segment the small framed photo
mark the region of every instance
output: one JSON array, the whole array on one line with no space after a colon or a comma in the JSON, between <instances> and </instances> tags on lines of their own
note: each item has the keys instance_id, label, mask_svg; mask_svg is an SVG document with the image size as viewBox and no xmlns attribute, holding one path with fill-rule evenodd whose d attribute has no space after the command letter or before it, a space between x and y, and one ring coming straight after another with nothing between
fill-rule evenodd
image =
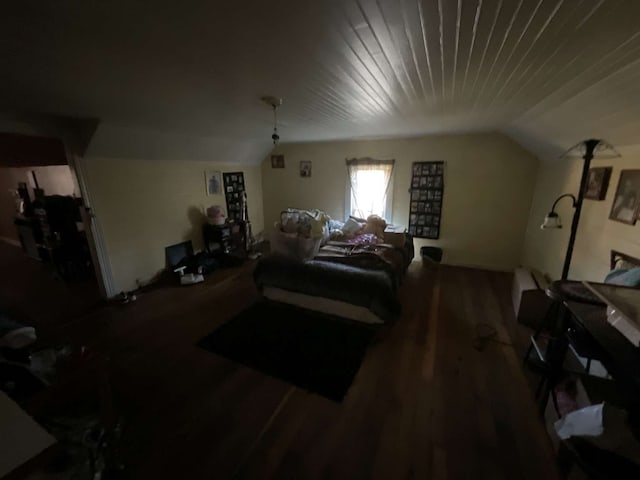
<instances>
[{"instance_id":1,"label":"small framed photo","mask_svg":"<svg viewBox=\"0 0 640 480\"><path fill-rule=\"evenodd\" d=\"M205 171L205 175L206 191L207 195L218 195L222 193L222 177L220 171L210 171Z\"/></svg>"},{"instance_id":2,"label":"small framed photo","mask_svg":"<svg viewBox=\"0 0 640 480\"><path fill-rule=\"evenodd\" d=\"M584 194L584 198L601 201L605 199L612 171L612 167L601 167L597 168L592 168L589 170L587 182Z\"/></svg>"},{"instance_id":3,"label":"small framed photo","mask_svg":"<svg viewBox=\"0 0 640 480\"><path fill-rule=\"evenodd\" d=\"M307 178L311 177L312 171L312 162L310 161L300 161L300 177L304 177Z\"/></svg>"},{"instance_id":4,"label":"small framed photo","mask_svg":"<svg viewBox=\"0 0 640 480\"><path fill-rule=\"evenodd\" d=\"M622 170L612 206L609 218L613 220L632 225L636 223L640 201L640 170Z\"/></svg>"},{"instance_id":5,"label":"small framed photo","mask_svg":"<svg viewBox=\"0 0 640 480\"><path fill-rule=\"evenodd\" d=\"M226 188L227 193L232 193L234 190L232 185L228 185Z\"/></svg>"},{"instance_id":6,"label":"small framed photo","mask_svg":"<svg viewBox=\"0 0 640 480\"><path fill-rule=\"evenodd\" d=\"M272 155L271 158L271 164L272 168L285 168L285 164L284 155Z\"/></svg>"}]
</instances>

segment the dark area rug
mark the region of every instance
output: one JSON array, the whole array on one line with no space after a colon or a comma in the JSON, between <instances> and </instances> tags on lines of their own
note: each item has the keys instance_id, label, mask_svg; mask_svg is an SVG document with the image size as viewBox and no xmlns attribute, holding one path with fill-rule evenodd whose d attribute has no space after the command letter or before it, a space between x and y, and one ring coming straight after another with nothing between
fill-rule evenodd
<instances>
[{"instance_id":1,"label":"dark area rug","mask_svg":"<svg viewBox=\"0 0 640 480\"><path fill-rule=\"evenodd\" d=\"M296 386L339 402L344 398L360 366L367 348L375 332L374 327L278 303L265 301L254 304L201 340L198 344L202 348L291 383Z\"/></svg>"}]
</instances>

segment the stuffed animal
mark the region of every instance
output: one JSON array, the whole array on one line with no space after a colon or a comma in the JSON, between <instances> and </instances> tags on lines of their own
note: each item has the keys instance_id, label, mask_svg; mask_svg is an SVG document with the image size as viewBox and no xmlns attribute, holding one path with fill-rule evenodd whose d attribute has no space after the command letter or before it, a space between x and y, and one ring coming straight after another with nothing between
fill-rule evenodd
<instances>
[{"instance_id":1,"label":"stuffed animal","mask_svg":"<svg viewBox=\"0 0 640 480\"><path fill-rule=\"evenodd\" d=\"M377 215L371 215L367 218L367 222L363 230L363 233L370 233L374 234L377 238L382 239L384 238L384 231L387 225L386 221L381 217Z\"/></svg>"},{"instance_id":2,"label":"stuffed animal","mask_svg":"<svg viewBox=\"0 0 640 480\"><path fill-rule=\"evenodd\" d=\"M345 236L344 232L340 229L335 229L330 231L330 239L333 240L342 240L346 237Z\"/></svg>"}]
</instances>

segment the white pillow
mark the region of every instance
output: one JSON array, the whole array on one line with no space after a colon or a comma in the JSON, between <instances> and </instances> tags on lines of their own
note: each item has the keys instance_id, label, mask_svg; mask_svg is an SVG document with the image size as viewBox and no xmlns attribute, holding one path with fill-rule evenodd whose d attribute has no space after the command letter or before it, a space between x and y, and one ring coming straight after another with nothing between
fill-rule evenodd
<instances>
[{"instance_id":1,"label":"white pillow","mask_svg":"<svg viewBox=\"0 0 640 480\"><path fill-rule=\"evenodd\" d=\"M346 235L354 235L364 227L358 222L352 218L349 218L345 223L342 229L343 233Z\"/></svg>"}]
</instances>

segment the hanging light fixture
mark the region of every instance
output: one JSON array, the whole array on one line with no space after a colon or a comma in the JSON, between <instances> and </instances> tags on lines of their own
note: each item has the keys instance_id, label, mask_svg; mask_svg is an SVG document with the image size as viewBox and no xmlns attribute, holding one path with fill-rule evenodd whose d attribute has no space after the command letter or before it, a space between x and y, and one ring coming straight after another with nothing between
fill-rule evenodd
<instances>
[{"instance_id":1,"label":"hanging light fixture","mask_svg":"<svg viewBox=\"0 0 640 480\"><path fill-rule=\"evenodd\" d=\"M271 96L262 97L262 101L266 103L272 107L273 111L274 122L274 126L273 133L271 137L274 145L278 144L280 137L277 130L277 110L282 104L282 99L277 97Z\"/></svg>"}]
</instances>

